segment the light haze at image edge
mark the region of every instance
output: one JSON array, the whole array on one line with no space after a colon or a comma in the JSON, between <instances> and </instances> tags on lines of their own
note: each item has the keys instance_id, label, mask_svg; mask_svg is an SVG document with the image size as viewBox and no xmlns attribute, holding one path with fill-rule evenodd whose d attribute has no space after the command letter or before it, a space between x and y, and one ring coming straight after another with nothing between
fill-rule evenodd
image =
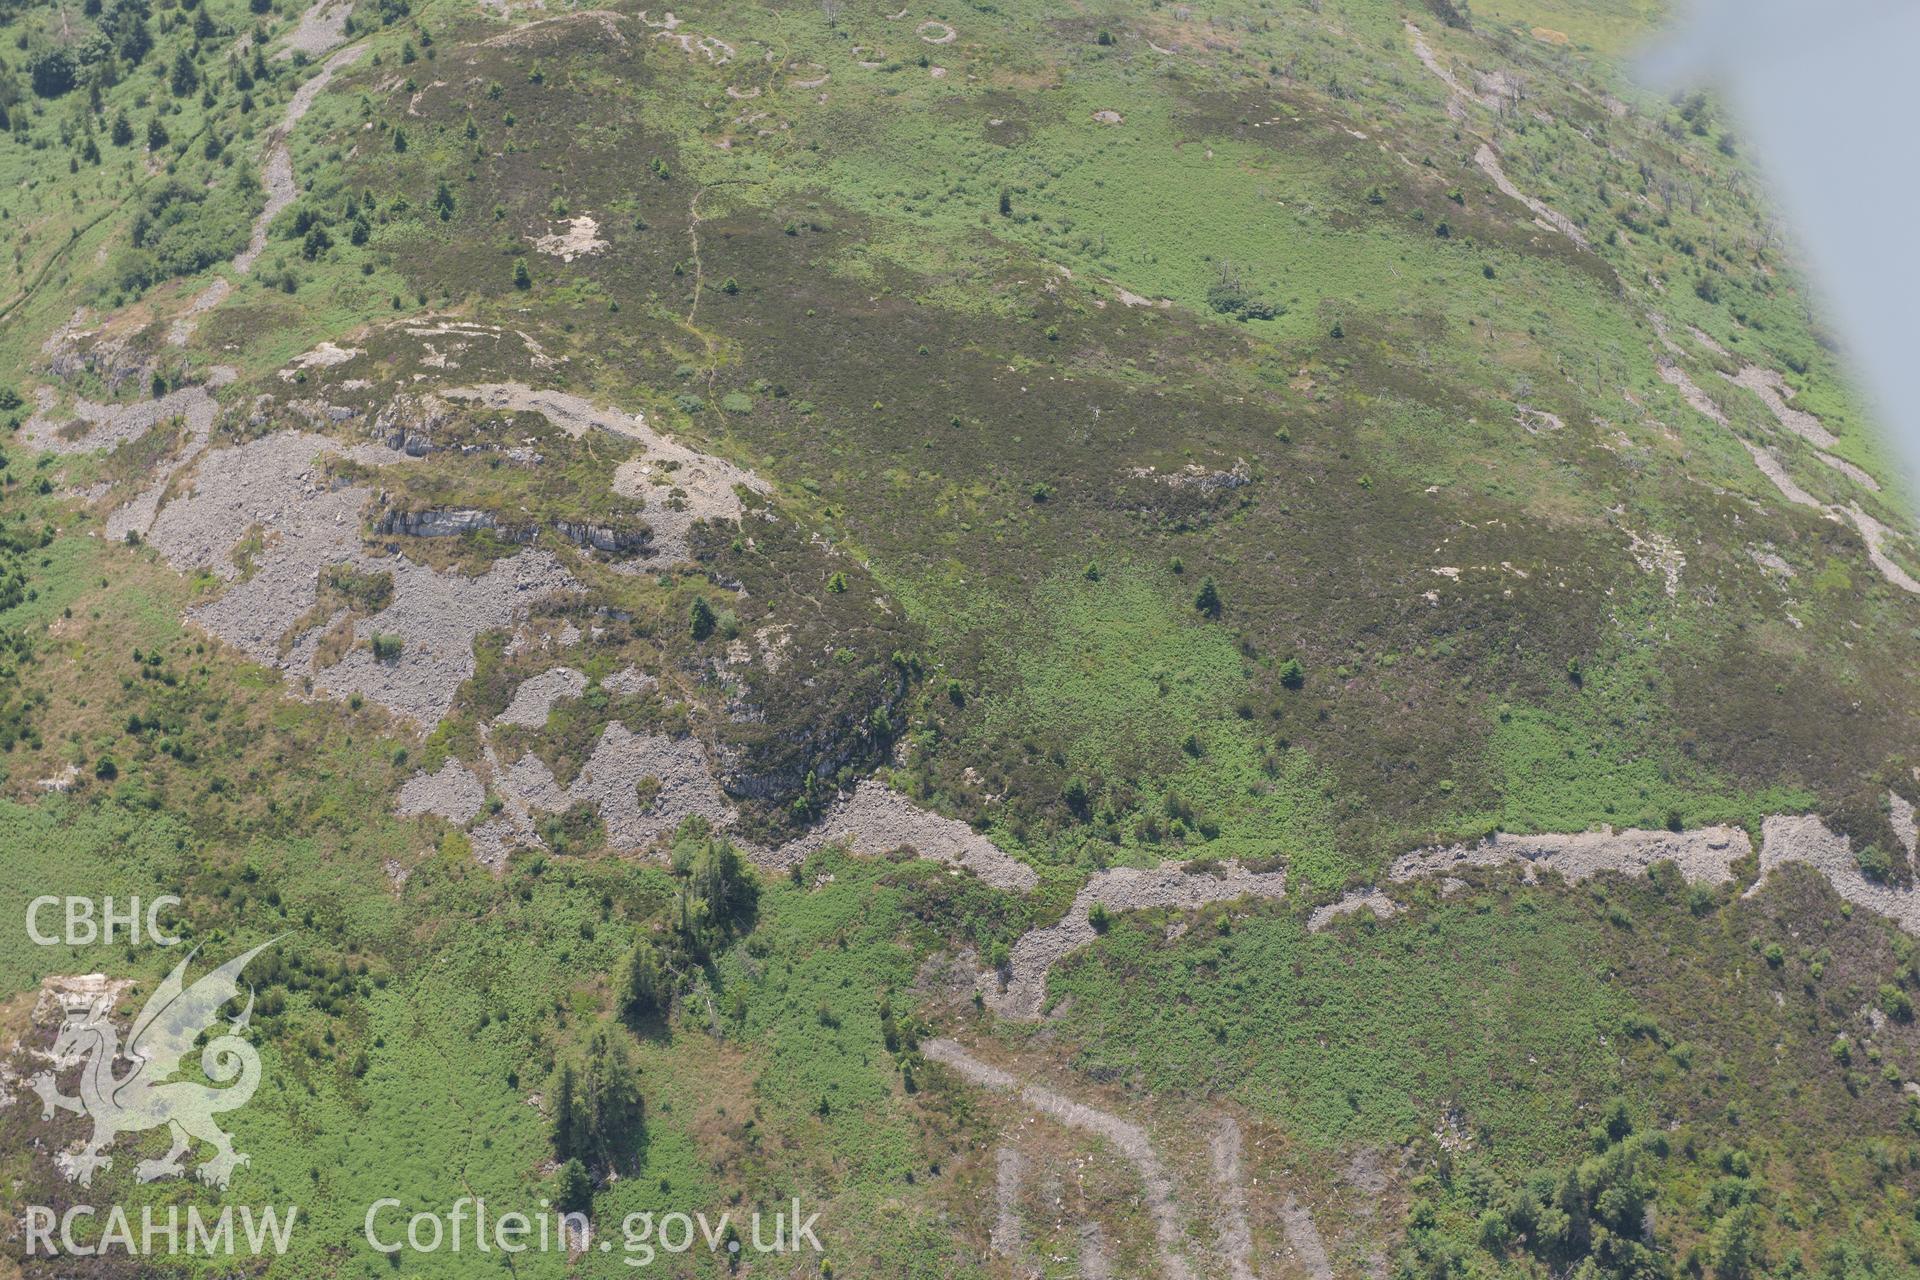
<instances>
[{"instance_id":1,"label":"light haze at image edge","mask_svg":"<svg viewBox=\"0 0 1920 1280\"><path fill-rule=\"evenodd\" d=\"M1814 276L1820 305L1844 343L1844 355L1872 395L1874 409L1896 443L1910 489L1920 489L1920 337L1913 307L1920 292L1920 153L1912 133L1920 116L1920 78L1914 74L1914 56L1920 48L1920 5L1906 0L1703 0L1681 14L1674 30L1640 58L1641 78L1659 91L1708 86L1724 94Z\"/></svg>"}]
</instances>

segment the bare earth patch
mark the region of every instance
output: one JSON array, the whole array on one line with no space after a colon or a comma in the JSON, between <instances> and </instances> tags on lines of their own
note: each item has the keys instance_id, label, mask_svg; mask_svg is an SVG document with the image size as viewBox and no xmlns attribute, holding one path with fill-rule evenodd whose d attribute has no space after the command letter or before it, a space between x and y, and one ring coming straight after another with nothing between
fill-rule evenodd
<instances>
[{"instance_id":1,"label":"bare earth patch","mask_svg":"<svg viewBox=\"0 0 1920 1280\"><path fill-rule=\"evenodd\" d=\"M537 251L571 262L576 258L600 253L608 247L608 242L598 236L598 222L590 216L580 215L567 221L564 231L535 237L533 242Z\"/></svg>"}]
</instances>

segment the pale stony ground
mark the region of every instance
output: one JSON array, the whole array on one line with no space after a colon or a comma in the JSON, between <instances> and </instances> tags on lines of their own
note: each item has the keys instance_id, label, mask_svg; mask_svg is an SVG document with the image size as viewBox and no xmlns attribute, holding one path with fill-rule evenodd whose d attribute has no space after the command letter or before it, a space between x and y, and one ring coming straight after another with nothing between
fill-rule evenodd
<instances>
[{"instance_id":1,"label":"pale stony ground","mask_svg":"<svg viewBox=\"0 0 1920 1280\"><path fill-rule=\"evenodd\" d=\"M1815 415L1792 407L1788 401L1794 393L1784 376L1773 370L1750 365L1742 368L1736 376L1723 375L1729 382L1752 391L1759 397L1782 426L1811 445L1819 461L1871 492L1880 492L1881 485L1872 476L1856 465L1826 452L1838 445L1838 439L1822 425Z\"/></svg>"},{"instance_id":2,"label":"pale stony ground","mask_svg":"<svg viewBox=\"0 0 1920 1280\"><path fill-rule=\"evenodd\" d=\"M1556 230L1582 249L1591 249L1582 231L1570 219L1539 200L1521 191L1506 175L1498 157L1490 145L1483 143L1476 152L1475 163L1503 194L1525 206L1549 229Z\"/></svg>"},{"instance_id":3,"label":"pale stony ground","mask_svg":"<svg viewBox=\"0 0 1920 1280\"><path fill-rule=\"evenodd\" d=\"M602 687L611 694L622 696L639 696L658 686L657 679L630 666L602 680Z\"/></svg>"},{"instance_id":4,"label":"pale stony ground","mask_svg":"<svg viewBox=\"0 0 1920 1280\"><path fill-rule=\"evenodd\" d=\"M1778 455L1773 451L1743 439L1742 443L1749 453L1758 469L1772 482L1785 500L1794 505L1820 510L1822 504L1794 481Z\"/></svg>"},{"instance_id":5,"label":"pale stony ground","mask_svg":"<svg viewBox=\"0 0 1920 1280\"><path fill-rule=\"evenodd\" d=\"M1097 1219L1089 1218L1081 1223L1078 1231L1080 1248L1078 1261L1080 1280L1111 1280L1112 1275L1105 1235Z\"/></svg>"},{"instance_id":6,"label":"pale stony ground","mask_svg":"<svg viewBox=\"0 0 1920 1280\"><path fill-rule=\"evenodd\" d=\"M996 1179L994 1223L990 1237L990 1248L995 1255L1016 1260L1025 1252L1017 1201L1026 1171L1026 1160L1017 1149L1003 1144L995 1153Z\"/></svg>"},{"instance_id":7,"label":"pale stony ground","mask_svg":"<svg viewBox=\"0 0 1920 1280\"><path fill-rule=\"evenodd\" d=\"M737 812L716 783L697 738L632 733L618 723L610 724L570 790L575 799L597 803L611 843L619 847L640 848L677 828L684 819L699 814L719 830L735 822ZM642 779L656 779L660 787L654 801L644 812L639 805L637 787Z\"/></svg>"},{"instance_id":8,"label":"pale stony ground","mask_svg":"<svg viewBox=\"0 0 1920 1280\"><path fill-rule=\"evenodd\" d=\"M562 789L545 762L527 752L510 767L502 767L489 740L485 747L486 773L502 803L501 811L469 833L477 860L497 872L515 849L544 848L536 827L536 815L561 812L579 802L593 806L604 824L609 846L624 853L645 849L693 815L703 817L718 830L735 823L738 813L718 786L697 739L634 733L618 721L609 723L572 784ZM643 808L639 787L646 780L655 793Z\"/></svg>"},{"instance_id":9,"label":"pale stony ground","mask_svg":"<svg viewBox=\"0 0 1920 1280\"><path fill-rule=\"evenodd\" d=\"M1794 392L1782 375L1775 371L1752 365L1741 367L1736 376L1721 375L1736 385L1748 389L1760 398L1780 424L1818 449L1830 450L1838 444L1838 438L1826 429L1814 415L1794 408L1786 401Z\"/></svg>"},{"instance_id":10,"label":"pale stony ground","mask_svg":"<svg viewBox=\"0 0 1920 1280\"><path fill-rule=\"evenodd\" d=\"M102 404L78 398L67 415L54 414L51 395L43 395L36 411L21 427L24 439L35 449L62 454L107 450L138 440L163 421L180 416L192 434L204 435L213 426L219 407L210 392L233 381L235 370L225 366L214 366L207 383L177 388L160 397L123 404ZM88 425L86 432L75 439L63 439L60 431L75 419Z\"/></svg>"},{"instance_id":11,"label":"pale stony ground","mask_svg":"<svg viewBox=\"0 0 1920 1280\"><path fill-rule=\"evenodd\" d=\"M589 682L584 673L569 667L556 667L522 682L518 687L510 704L496 719L496 724L503 723L536 729L544 727L555 704L560 701L577 699L583 695Z\"/></svg>"},{"instance_id":12,"label":"pale stony ground","mask_svg":"<svg viewBox=\"0 0 1920 1280\"><path fill-rule=\"evenodd\" d=\"M1760 469L1790 504L1822 511L1830 521L1853 524L1866 545L1868 560L1889 584L1911 594L1920 594L1920 583L1887 554L1886 547L1895 535L1893 531L1858 505L1823 504L1794 481L1776 452L1742 438L1741 442ZM1837 440L1811 415L1786 405L1781 393L1789 389L1779 373L1748 366L1732 381L1759 394L1783 426L1810 443L1831 445ZM1662 360L1657 367L1662 378L1677 389L1692 408L1721 426L1730 426L1727 416L1673 360ZM1816 450L1816 456L1829 466L1877 492L1879 486L1872 478L1851 464Z\"/></svg>"},{"instance_id":13,"label":"pale stony ground","mask_svg":"<svg viewBox=\"0 0 1920 1280\"><path fill-rule=\"evenodd\" d=\"M1825 465L1845 476L1856 484L1872 492L1879 492L1881 487L1877 480L1858 466L1832 455L1814 450L1816 458Z\"/></svg>"},{"instance_id":14,"label":"pale stony ground","mask_svg":"<svg viewBox=\"0 0 1920 1280\"><path fill-rule=\"evenodd\" d=\"M547 234L534 238L534 246L538 252L559 258L565 262L572 262L575 258L597 254L608 248L608 241L599 237L599 225L592 216L580 215L564 222L564 230Z\"/></svg>"},{"instance_id":15,"label":"pale stony ground","mask_svg":"<svg viewBox=\"0 0 1920 1280\"><path fill-rule=\"evenodd\" d=\"M1159 908L1189 908L1246 897L1278 899L1285 895L1285 871L1253 873L1232 862L1222 864L1223 874L1190 874L1181 863L1167 863L1152 869L1121 867L1096 872L1080 890L1062 920L1022 936L1012 948L1009 971L1003 988L1000 974L982 973L976 985L987 1005L1004 1017L1020 1020L1038 1019L1044 1001L1046 977L1054 962L1094 940L1096 933L1088 914L1096 902L1110 912Z\"/></svg>"},{"instance_id":16,"label":"pale stony ground","mask_svg":"<svg viewBox=\"0 0 1920 1280\"><path fill-rule=\"evenodd\" d=\"M455 825L465 825L478 815L484 803L485 791L477 775L456 760L448 759L436 774L418 773L401 788L395 806L397 816L410 817L431 813Z\"/></svg>"},{"instance_id":17,"label":"pale stony ground","mask_svg":"<svg viewBox=\"0 0 1920 1280\"><path fill-rule=\"evenodd\" d=\"M1887 918L1909 934L1920 938L1920 887L1898 887L1872 881L1862 872L1848 836L1830 831L1817 816L1776 816L1764 820L1760 860L1761 877L1747 892L1747 897L1757 893L1774 870L1789 863L1801 863L1824 875L1840 898Z\"/></svg>"},{"instance_id":18,"label":"pale stony ground","mask_svg":"<svg viewBox=\"0 0 1920 1280\"><path fill-rule=\"evenodd\" d=\"M31 1047L17 1040L0 1052L0 1108L13 1106L29 1078L25 1072L16 1072L12 1064L23 1055L28 1062L59 1070L76 1064L80 1058L60 1058L40 1044L51 1044L68 1008L99 1005L112 1015L123 996L137 985L133 979L109 979L103 972L79 975L49 975L42 980L28 1019L37 1033Z\"/></svg>"},{"instance_id":19,"label":"pale stony ground","mask_svg":"<svg viewBox=\"0 0 1920 1280\"><path fill-rule=\"evenodd\" d=\"M326 437L289 431L201 455L187 490L159 509L144 533L177 570L210 572L232 584L221 596L189 610L189 619L259 662L314 680L316 687L344 698L357 692L428 728L439 721L474 668L473 642L482 632L507 625L536 601L575 585L558 561L544 551L528 551L497 562L480 576L443 573L398 557L372 558L361 544L360 520L371 493L360 487L329 488L319 467L322 456L332 452L377 465L406 457L369 444L345 450ZM319 574L340 563L393 576L392 602L376 616L353 620L354 648L334 667L315 668L315 651L332 618L283 644L317 602ZM369 642L375 634L398 635L404 642L399 658L383 661L373 656ZM255 530L262 541L256 557L244 570L233 561L236 548Z\"/></svg>"},{"instance_id":20,"label":"pale stony ground","mask_svg":"<svg viewBox=\"0 0 1920 1280\"><path fill-rule=\"evenodd\" d=\"M1869 560L1889 583L1908 593L1920 594L1920 583L1889 557L1885 549L1891 535L1891 530L1855 503L1843 508L1830 508L1829 512L1838 512L1852 521L1866 545Z\"/></svg>"},{"instance_id":21,"label":"pale stony ground","mask_svg":"<svg viewBox=\"0 0 1920 1280\"><path fill-rule=\"evenodd\" d=\"M1231 1280L1256 1280L1252 1265L1252 1237L1247 1215L1247 1201L1242 1162L1242 1135L1238 1124L1230 1117L1224 1117L1210 1139L1209 1144L1215 1196L1215 1215L1221 1251L1228 1263Z\"/></svg>"},{"instance_id":22,"label":"pale stony ground","mask_svg":"<svg viewBox=\"0 0 1920 1280\"><path fill-rule=\"evenodd\" d=\"M445 398L479 402L491 408L538 413L576 438L589 430L602 430L641 442L647 453L618 467L612 486L618 495L643 500L657 556L679 561L687 556L687 538L694 522L704 519L740 520L743 508L735 486L768 493L770 486L746 468L690 448L648 427L643 415L598 406L585 397L552 390L538 390L516 383L496 383L442 390Z\"/></svg>"},{"instance_id":23,"label":"pale stony ground","mask_svg":"<svg viewBox=\"0 0 1920 1280\"><path fill-rule=\"evenodd\" d=\"M1399 905L1376 888L1349 892L1337 901L1315 908L1309 915L1308 929L1317 933L1329 927L1335 920L1368 909L1380 920L1388 919L1399 913Z\"/></svg>"},{"instance_id":24,"label":"pale stony ground","mask_svg":"<svg viewBox=\"0 0 1920 1280\"><path fill-rule=\"evenodd\" d=\"M996 888L1014 892L1031 892L1039 884L1034 868L1010 856L964 823L922 809L878 780L860 780L850 797L836 801L813 831L781 847L770 859L776 867L790 866L829 844L844 843L855 853L872 856L884 854L906 845L914 849L920 856L965 867Z\"/></svg>"},{"instance_id":25,"label":"pale stony ground","mask_svg":"<svg viewBox=\"0 0 1920 1280\"><path fill-rule=\"evenodd\" d=\"M1914 862L1916 854L1920 854L1920 832L1916 828L1916 810L1914 804L1896 792L1889 792L1888 798L1890 822L1910 864Z\"/></svg>"},{"instance_id":26,"label":"pale stony ground","mask_svg":"<svg viewBox=\"0 0 1920 1280\"><path fill-rule=\"evenodd\" d=\"M1416 850L1396 859L1387 877L1395 885L1468 868L1492 868L1520 864L1524 880L1536 881L1540 871L1552 870L1573 884L1605 871L1643 875L1655 860L1673 860L1688 883L1725 884L1733 879L1731 864L1753 852L1751 840L1742 829L1720 826L1675 833L1637 830L1519 836L1502 833L1476 844ZM1757 894L1776 870L1791 863L1806 865L1825 877L1839 898L1883 916L1914 937L1920 937L1920 887L1878 883L1864 875L1848 836L1834 832L1816 815L1776 815L1764 818L1758 859L1759 875L1745 896ZM1889 793L1889 817L1910 862L1919 843L1913 804L1896 793Z\"/></svg>"},{"instance_id":27,"label":"pale stony ground","mask_svg":"<svg viewBox=\"0 0 1920 1280\"><path fill-rule=\"evenodd\" d=\"M294 358L279 374L282 381L295 382L299 371L338 366L364 354L361 348L343 348L330 341L323 341L313 349Z\"/></svg>"},{"instance_id":28,"label":"pale stony ground","mask_svg":"<svg viewBox=\"0 0 1920 1280\"><path fill-rule=\"evenodd\" d=\"M296 51L315 57L341 43L345 38L345 25L354 7L353 0L320 0L302 14L300 21L284 47L274 55L274 60L290 60Z\"/></svg>"},{"instance_id":29,"label":"pale stony ground","mask_svg":"<svg viewBox=\"0 0 1920 1280\"><path fill-rule=\"evenodd\" d=\"M1782 374L1749 364L1726 379L1758 396L1783 428L1811 445L1819 461L1864 488L1878 492L1880 484L1860 467L1828 453L1839 441L1815 416L1788 403L1793 390ZM1853 524L1868 545L1869 559L1891 586L1920 595L1920 582L1897 565L1884 551L1892 532L1856 505L1825 507L1795 483L1776 453L1742 439L1756 465L1792 504L1823 509L1830 519ZM1508 86L1492 77L1480 77L1475 91L1469 91L1433 50L1417 27L1405 23L1417 59L1450 90L1449 112L1456 120L1467 120L1471 102L1499 112L1508 103ZM1693 380L1677 360L1686 354L1674 341L1663 318L1653 311L1647 316L1667 354L1656 363L1659 377L1676 388L1694 410L1722 427L1730 427L1728 416ZM1519 189L1504 172L1497 151L1483 138L1473 160L1502 193L1530 208L1541 225L1557 230L1585 249L1588 245L1575 223ZM1690 332L1709 351L1725 356L1725 348L1696 328Z\"/></svg>"},{"instance_id":30,"label":"pale stony ground","mask_svg":"<svg viewBox=\"0 0 1920 1280\"><path fill-rule=\"evenodd\" d=\"M1313 1280L1333 1280L1333 1269L1323 1241L1307 1208L1290 1192L1282 1203L1281 1216L1289 1244L1297 1261Z\"/></svg>"},{"instance_id":31,"label":"pale stony ground","mask_svg":"<svg viewBox=\"0 0 1920 1280\"><path fill-rule=\"evenodd\" d=\"M1660 360L1655 367L1662 380L1679 390L1686 402L1697 412L1724 427L1730 425L1726 416L1716 403L1695 383L1684 369L1672 360Z\"/></svg>"},{"instance_id":32,"label":"pale stony ground","mask_svg":"<svg viewBox=\"0 0 1920 1280\"><path fill-rule=\"evenodd\" d=\"M1681 574L1686 564L1686 558L1676 541L1666 534L1654 533L1644 537L1630 529L1625 531L1630 538L1630 554L1642 571L1651 574L1658 574L1663 578L1665 594L1672 598L1677 595Z\"/></svg>"},{"instance_id":33,"label":"pale stony ground","mask_svg":"<svg viewBox=\"0 0 1920 1280\"><path fill-rule=\"evenodd\" d=\"M1405 22L1415 55L1450 91L1449 114L1458 121L1468 118L1468 103L1476 103L1490 111L1500 112L1516 99L1513 87L1503 72L1476 76L1476 87L1470 91L1440 59L1415 25ZM1474 163L1502 194L1526 207L1533 215L1537 225L1563 235L1584 251L1591 247L1585 236L1572 220L1538 199L1522 191L1506 174L1498 154L1489 141L1483 139L1474 156Z\"/></svg>"},{"instance_id":34,"label":"pale stony ground","mask_svg":"<svg viewBox=\"0 0 1920 1280\"><path fill-rule=\"evenodd\" d=\"M193 297L185 309L170 322L168 337L169 344L176 347L186 347L197 327L199 318L203 313L216 307L231 294L231 284L222 277L209 284Z\"/></svg>"},{"instance_id":35,"label":"pale stony ground","mask_svg":"<svg viewBox=\"0 0 1920 1280\"><path fill-rule=\"evenodd\" d=\"M232 265L236 273L245 274L264 251L270 223L298 197L298 185L293 171L288 137L340 69L357 60L365 51L364 46L354 46L337 52L323 64L319 72L303 83L290 99L282 120L268 135L262 177L267 200L255 223L247 248L234 258ZM338 7L341 22L351 10L351 4L343 1ZM317 5L308 11L308 18L330 12Z\"/></svg>"},{"instance_id":36,"label":"pale stony ground","mask_svg":"<svg viewBox=\"0 0 1920 1280\"><path fill-rule=\"evenodd\" d=\"M482 633L506 627L540 600L578 586L557 559L545 551L533 550L497 561L483 574L476 576L440 572L397 557L361 563L361 568L386 568L394 578L393 602L379 614L353 622L355 646L336 664L314 672L315 687L340 697L360 694L429 729L449 712L458 689L475 671L473 644ZM370 649L373 636L399 635L405 643L397 659L379 660Z\"/></svg>"},{"instance_id":37,"label":"pale stony ground","mask_svg":"<svg viewBox=\"0 0 1920 1280\"><path fill-rule=\"evenodd\" d=\"M1689 883L1722 884L1733 879L1731 864L1753 852L1746 831L1732 826L1715 826L1682 832L1610 829L1570 834L1517 835L1501 832L1477 843L1416 850L1397 858L1389 870L1387 880L1397 883L1467 868L1523 863L1528 880L1542 871L1554 871L1573 884L1605 871L1642 875L1655 861L1672 860Z\"/></svg>"},{"instance_id":38,"label":"pale stony ground","mask_svg":"<svg viewBox=\"0 0 1920 1280\"><path fill-rule=\"evenodd\" d=\"M922 1052L977 1087L1015 1098L1035 1115L1010 1126L1009 1137L1041 1118L1093 1136L1132 1166L1140 1179L1141 1197L1154 1233L1159 1276L1193 1280L1201 1274L1251 1280L1262 1273L1256 1268L1242 1130L1234 1118L1222 1115L1201 1140L1205 1158L1189 1169L1186 1197L1148 1129L1130 1119L1074 1099L1039 1081L987 1062L955 1041L942 1038L923 1043ZM995 1188L990 1249L1022 1275L1039 1274L1019 1208L1022 1189L1031 1176L1030 1162L1008 1141L994 1151ZM1288 1253L1313 1280L1332 1280L1332 1267L1308 1208L1288 1192L1279 1211ZM1083 1280L1100 1280L1113 1274L1099 1220L1089 1217L1078 1224L1078 1270ZM1042 1199L1058 1210L1061 1200L1042 1185ZM1211 1245L1203 1242L1208 1227L1213 1237ZM1068 1260L1053 1254L1055 1264Z\"/></svg>"},{"instance_id":39,"label":"pale stony ground","mask_svg":"<svg viewBox=\"0 0 1920 1280\"><path fill-rule=\"evenodd\" d=\"M1410 36L1415 55L1427 69L1449 89L1454 100L1459 103L1474 100L1475 95L1464 86L1440 60L1419 29L1410 22L1406 22L1405 27Z\"/></svg>"}]
</instances>

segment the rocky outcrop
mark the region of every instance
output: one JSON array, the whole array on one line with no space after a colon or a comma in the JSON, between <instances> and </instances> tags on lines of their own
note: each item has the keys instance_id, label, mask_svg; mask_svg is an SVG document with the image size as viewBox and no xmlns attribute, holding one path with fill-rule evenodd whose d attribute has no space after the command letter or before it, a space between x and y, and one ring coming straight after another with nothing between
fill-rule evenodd
<instances>
[{"instance_id":1,"label":"rocky outcrop","mask_svg":"<svg viewBox=\"0 0 1920 1280\"><path fill-rule=\"evenodd\" d=\"M375 531L382 536L399 535L428 538L457 536L487 530L501 540L521 544L531 543L537 533L537 526L504 525L488 512L475 509L451 508L431 508L417 511L388 510L380 517Z\"/></svg>"},{"instance_id":2,"label":"rocky outcrop","mask_svg":"<svg viewBox=\"0 0 1920 1280\"><path fill-rule=\"evenodd\" d=\"M426 456L434 448L434 433L447 421L449 410L445 403L433 395L415 395L402 393L394 396L375 416L372 428L373 435L388 447L416 457Z\"/></svg>"},{"instance_id":3,"label":"rocky outcrop","mask_svg":"<svg viewBox=\"0 0 1920 1280\"><path fill-rule=\"evenodd\" d=\"M577 545L588 547L616 556L629 556L649 552L652 541L652 531L643 524L627 527L562 520L553 526L558 533Z\"/></svg>"},{"instance_id":4,"label":"rocky outcrop","mask_svg":"<svg viewBox=\"0 0 1920 1280\"><path fill-rule=\"evenodd\" d=\"M533 542L542 526L535 524L510 524L501 521L490 512L472 508L429 508L413 511L390 509L379 518L374 530L381 536L454 537L486 530L500 540L522 546ZM643 525L635 527L562 520L553 523L551 529L576 545L620 557L646 553L651 547L651 532Z\"/></svg>"}]
</instances>

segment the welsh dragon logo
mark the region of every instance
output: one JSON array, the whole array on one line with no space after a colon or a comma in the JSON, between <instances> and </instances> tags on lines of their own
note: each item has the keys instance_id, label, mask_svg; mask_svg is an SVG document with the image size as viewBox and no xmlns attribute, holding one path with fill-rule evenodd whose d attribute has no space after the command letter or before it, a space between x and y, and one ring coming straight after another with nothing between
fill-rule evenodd
<instances>
[{"instance_id":1,"label":"welsh dragon logo","mask_svg":"<svg viewBox=\"0 0 1920 1280\"><path fill-rule=\"evenodd\" d=\"M225 1190L234 1170L251 1158L233 1149L232 1138L215 1123L215 1115L241 1107L254 1095L262 1071L257 1049L242 1036L254 1007L251 990L245 1010L210 1039L199 1056L202 1071L221 1088L175 1077L203 1032L212 1032L220 1009L239 994L239 974L271 941L233 959L187 986L184 975L198 947L177 965L140 1010L123 1049L110 1015L112 996L70 1004L54 1046L55 1069L35 1076L30 1085L43 1102L43 1119L53 1118L56 1108L92 1118L95 1129L82 1152L61 1163L67 1178L87 1187L96 1171L110 1167L113 1159L102 1152L121 1134L168 1126L173 1144L164 1158L141 1160L134 1171L141 1182L184 1175L184 1160L195 1138L213 1147L213 1154L194 1171L205 1183ZM60 1094L55 1074L78 1063L81 1067L78 1097ZM132 1064L125 1074L114 1073L119 1061Z\"/></svg>"}]
</instances>

